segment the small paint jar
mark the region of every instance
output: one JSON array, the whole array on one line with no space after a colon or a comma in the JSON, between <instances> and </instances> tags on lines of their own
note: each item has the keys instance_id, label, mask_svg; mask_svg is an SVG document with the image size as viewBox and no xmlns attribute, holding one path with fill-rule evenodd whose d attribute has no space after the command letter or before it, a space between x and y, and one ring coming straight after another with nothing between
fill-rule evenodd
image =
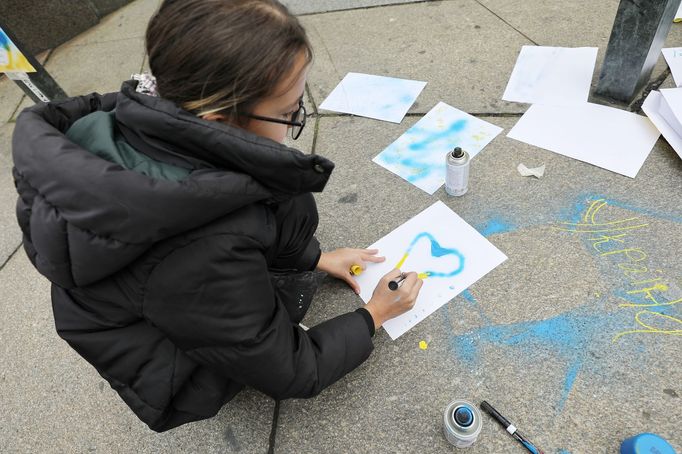
<instances>
[{"instance_id":1,"label":"small paint jar","mask_svg":"<svg viewBox=\"0 0 682 454\"><path fill-rule=\"evenodd\" d=\"M447 440L456 447L462 448L471 446L477 439L482 427L482 419L480 411L472 404L463 400L455 400L446 407L444 414L444 433Z\"/></svg>"}]
</instances>

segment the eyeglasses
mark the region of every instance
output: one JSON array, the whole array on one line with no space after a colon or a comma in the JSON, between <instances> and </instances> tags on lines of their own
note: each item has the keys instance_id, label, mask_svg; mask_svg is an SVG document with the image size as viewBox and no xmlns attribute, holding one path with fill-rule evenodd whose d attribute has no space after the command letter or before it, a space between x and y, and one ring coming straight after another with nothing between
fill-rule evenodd
<instances>
[{"instance_id":1,"label":"eyeglasses","mask_svg":"<svg viewBox=\"0 0 682 454\"><path fill-rule=\"evenodd\" d=\"M306 124L306 119L307 113L302 98L299 102L299 107L296 111L292 113L290 121L250 114L241 114L249 118L275 123L289 125L292 133L292 139L295 140L299 138Z\"/></svg>"}]
</instances>

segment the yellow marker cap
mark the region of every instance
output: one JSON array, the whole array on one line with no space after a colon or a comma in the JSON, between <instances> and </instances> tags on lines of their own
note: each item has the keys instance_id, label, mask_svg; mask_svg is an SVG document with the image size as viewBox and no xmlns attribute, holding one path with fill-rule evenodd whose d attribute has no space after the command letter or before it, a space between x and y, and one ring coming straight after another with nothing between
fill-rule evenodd
<instances>
[{"instance_id":1,"label":"yellow marker cap","mask_svg":"<svg viewBox=\"0 0 682 454\"><path fill-rule=\"evenodd\" d=\"M360 275L363 271L362 267L359 265L352 265L350 269L351 274L356 275L356 276Z\"/></svg>"}]
</instances>

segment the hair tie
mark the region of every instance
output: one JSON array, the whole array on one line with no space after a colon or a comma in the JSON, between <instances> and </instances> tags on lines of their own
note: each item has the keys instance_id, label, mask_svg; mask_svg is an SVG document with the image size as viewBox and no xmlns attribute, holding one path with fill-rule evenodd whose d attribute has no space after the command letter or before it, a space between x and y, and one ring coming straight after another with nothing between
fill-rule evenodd
<instances>
[{"instance_id":1,"label":"hair tie","mask_svg":"<svg viewBox=\"0 0 682 454\"><path fill-rule=\"evenodd\" d=\"M131 77L134 80L138 81L136 92L139 93L151 96L158 97L156 78L150 73L146 72L139 74L132 74Z\"/></svg>"}]
</instances>

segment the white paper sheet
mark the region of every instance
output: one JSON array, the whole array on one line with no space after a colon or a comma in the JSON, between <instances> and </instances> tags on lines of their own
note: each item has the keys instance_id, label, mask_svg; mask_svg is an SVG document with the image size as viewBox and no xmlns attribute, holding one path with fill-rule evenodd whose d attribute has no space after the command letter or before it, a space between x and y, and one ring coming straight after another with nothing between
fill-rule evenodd
<instances>
[{"instance_id":1,"label":"white paper sheet","mask_svg":"<svg viewBox=\"0 0 682 454\"><path fill-rule=\"evenodd\" d=\"M662 89L659 91L663 98L662 102L660 103L659 112L670 126L675 130L677 134L682 136L682 88L677 88L673 89Z\"/></svg>"},{"instance_id":2,"label":"white paper sheet","mask_svg":"<svg viewBox=\"0 0 682 454\"><path fill-rule=\"evenodd\" d=\"M611 171L634 178L645 161L659 136L659 132L648 118L628 112L596 104L585 103L577 106L552 106L536 104L531 106L509 133L508 137L604 168Z\"/></svg>"},{"instance_id":3,"label":"white paper sheet","mask_svg":"<svg viewBox=\"0 0 682 454\"><path fill-rule=\"evenodd\" d=\"M397 123L401 122L407 112L426 85L426 82L355 73L348 73L339 84L322 103L319 108Z\"/></svg>"},{"instance_id":4,"label":"white paper sheet","mask_svg":"<svg viewBox=\"0 0 682 454\"><path fill-rule=\"evenodd\" d=\"M432 272L431 276L425 279L416 303L412 310L383 324L391 339L396 339L436 310L473 284L508 258L477 231L451 210L442 201L438 201L431 206L390 233L369 247L379 249L379 254L386 256L386 261L378 264L370 263L362 274L356 278L361 287L361 297L365 303L369 302L374 289L381 278L399 264L406 253L410 252L401 268L403 272L415 271L419 273Z\"/></svg>"},{"instance_id":5,"label":"white paper sheet","mask_svg":"<svg viewBox=\"0 0 682 454\"><path fill-rule=\"evenodd\" d=\"M533 46L523 46L517 60L502 99L509 101L527 103L539 103L557 105L572 105L587 102L596 60L598 49L593 47L573 48Z\"/></svg>"},{"instance_id":6,"label":"white paper sheet","mask_svg":"<svg viewBox=\"0 0 682 454\"><path fill-rule=\"evenodd\" d=\"M666 48L662 49L662 52L667 64L671 70L675 84L678 87L682 86L682 47L675 48Z\"/></svg>"},{"instance_id":7,"label":"white paper sheet","mask_svg":"<svg viewBox=\"0 0 682 454\"><path fill-rule=\"evenodd\" d=\"M666 103L663 97L658 91L651 91L642 106L644 112L654 124L682 160L682 136L669 124L661 113L661 106Z\"/></svg>"},{"instance_id":8,"label":"white paper sheet","mask_svg":"<svg viewBox=\"0 0 682 454\"><path fill-rule=\"evenodd\" d=\"M479 119L444 103L440 102L400 137L373 159L373 161L430 194L434 193L445 181L445 162L446 154L458 146L468 152L471 159L477 154L502 131L502 128Z\"/></svg>"}]
</instances>

